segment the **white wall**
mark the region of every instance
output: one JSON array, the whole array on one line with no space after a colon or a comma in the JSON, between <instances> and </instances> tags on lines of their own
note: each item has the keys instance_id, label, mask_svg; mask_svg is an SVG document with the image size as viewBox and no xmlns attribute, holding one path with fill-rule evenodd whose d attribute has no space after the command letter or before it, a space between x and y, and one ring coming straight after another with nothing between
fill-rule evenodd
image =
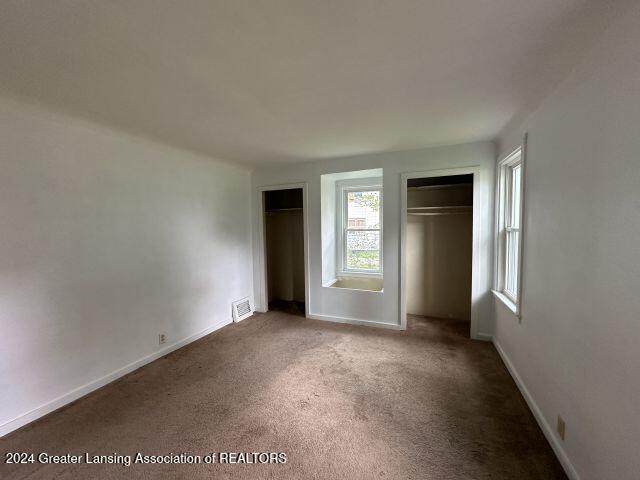
<instances>
[{"instance_id":1,"label":"white wall","mask_svg":"<svg viewBox=\"0 0 640 480\"><path fill-rule=\"evenodd\" d=\"M0 329L3 333L0 348L0 435L114 377L103 378L141 359L159 353L158 333L167 334L166 346L230 321L232 300L251 294L251 249L249 217L250 173L246 170L10 100L0 98Z\"/></svg>"},{"instance_id":2,"label":"white wall","mask_svg":"<svg viewBox=\"0 0 640 480\"><path fill-rule=\"evenodd\" d=\"M324 285L333 282L336 278L336 261L337 255L336 232L337 213L336 210L336 179L331 175L322 175L321 178L321 246L322 250L321 254L322 260L321 283Z\"/></svg>"},{"instance_id":3,"label":"white wall","mask_svg":"<svg viewBox=\"0 0 640 480\"><path fill-rule=\"evenodd\" d=\"M481 179L476 185L480 190L485 206L482 218L482 254L480 259L482 283L479 287L480 295L476 298L479 314L479 333L484 334L492 332L491 301L490 294L493 205L492 206L495 157L494 145L490 142L478 142L469 144L332 159L287 166L283 168L266 168L255 170L252 175L254 228L258 229L258 216L260 212L258 187L291 183L308 182L309 264L310 295L308 308L311 316L337 320L346 318L357 321L376 322L395 328L399 328L399 245L400 213L400 173L407 172L473 166L481 166ZM321 174L360 170L372 168L384 168L383 181L384 197L383 204L384 292L370 292L322 287L321 196ZM258 262L254 262L255 299L260 298L262 276ZM255 237L254 250L256 256L260 253L260 247Z\"/></svg>"},{"instance_id":4,"label":"white wall","mask_svg":"<svg viewBox=\"0 0 640 480\"><path fill-rule=\"evenodd\" d=\"M576 478L599 480L638 479L640 464L640 229L640 3L622 13L574 71L523 125L502 135L500 150L503 155L514 149L524 131L529 131L526 172L523 300L521 324L497 299L495 337L553 433L561 457ZM554 432L558 413L566 420L566 441L560 442Z\"/></svg>"}]
</instances>

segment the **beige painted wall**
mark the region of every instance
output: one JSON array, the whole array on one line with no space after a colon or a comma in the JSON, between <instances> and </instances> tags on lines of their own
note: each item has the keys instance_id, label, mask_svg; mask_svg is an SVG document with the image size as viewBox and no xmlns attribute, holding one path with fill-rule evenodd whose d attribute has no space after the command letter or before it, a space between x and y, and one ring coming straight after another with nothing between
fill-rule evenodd
<instances>
[{"instance_id":1,"label":"beige painted wall","mask_svg":"<svg viewBox=\"0 0 640 480\"><path fill-rule=\"evenodd\" d=\"M425 216L407 215L407 313L412 314L465 320L470 321L472 258L472 213L468 213L459 215ZM457 201L469 197L458 189L434 190L429 199L424 191L408 191L408 205L415 206L458 204L469 203ZM447 202L447 195L453 200Z\"/></svg>"},{"instance_id":2,"label":"beige painted wall","mask_svg":"<svg viewBox=\"0 0 640 480\"><path fill-rule=\"evenodd\" d=\"M266 218L267 260L268 282L268 295L269 301L276 299L305 302L304 273L304 244L303 213L301 209L291 211L267 212Z\"/></svg>"}]
</instances>

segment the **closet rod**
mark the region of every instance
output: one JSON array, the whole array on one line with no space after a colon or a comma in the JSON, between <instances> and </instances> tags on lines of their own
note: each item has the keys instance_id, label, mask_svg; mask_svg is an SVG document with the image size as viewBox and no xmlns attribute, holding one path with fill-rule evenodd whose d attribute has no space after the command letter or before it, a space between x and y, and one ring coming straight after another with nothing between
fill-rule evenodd
<instances>
[{"instance_id":1,"label":"closet rod","mask_svg":"<svg viewBox=\"0 0 640 480\"><path fill-rule=\"evenodd\" d=\"M449 210L468 210L474 207L471 205L445 205L443 206L435 206L413 207L407 207L407 211L414 211L421 210L419 211L436 210L444 210L442 209Z\"/></svg>"},{"instance_id":2,"label":"closet rod","mask_svg":"<svg viewBox=\"0 0 640 480\"><path fill-rule=\"evenodd\" d=\"M474 183L460 183L458 184L453 184L431 185L426 185L422 186L408 187L408 190L415 190L438 189L455 188L462 187L472 187Z\"/></svg>"},{"instance_id":3,"label":"closet rod","mask_svg":"<svg viewBox=\"0 0 640 480\"><path fill-rule=\"evenodd\" d=\"M414 212L410 212L406 213L409 215L420 216L430 216L451 215L459 215L473 213L470 211L455 211L453 212L426 212L422 213Z\"/></svg>"},{"instance_id":4,"label":"closet rod","mask_svg":"<svg viewBox=\"0 0 640 480\"><path fill-rule=\"evenodd\" d=\"M301 207L297 207L295 208L287 208L269 209L264 211L268 213L271 212L276 212L295 211L300 211L304 209Z\"/></svg>"}]
</instances>

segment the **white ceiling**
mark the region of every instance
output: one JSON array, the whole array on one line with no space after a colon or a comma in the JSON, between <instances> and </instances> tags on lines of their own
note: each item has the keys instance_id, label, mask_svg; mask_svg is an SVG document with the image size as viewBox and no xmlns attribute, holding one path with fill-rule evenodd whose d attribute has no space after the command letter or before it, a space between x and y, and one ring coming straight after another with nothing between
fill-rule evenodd
<instances>
[{"instance_id":1,"label":"white ceiling","mask_svg":"<svg viewBox=\"0 0 640 480\"><path fill-rule=\"evenodd\" d=\"M3 0L0 12L0 88L10 94L33 98L43 103L117 127L220 158L262 165L493 138L505 125L534 105L566 72L584 46L602 26L613 0L230 0L45 0L39 1Z\"/></svg>"}]
</instances>

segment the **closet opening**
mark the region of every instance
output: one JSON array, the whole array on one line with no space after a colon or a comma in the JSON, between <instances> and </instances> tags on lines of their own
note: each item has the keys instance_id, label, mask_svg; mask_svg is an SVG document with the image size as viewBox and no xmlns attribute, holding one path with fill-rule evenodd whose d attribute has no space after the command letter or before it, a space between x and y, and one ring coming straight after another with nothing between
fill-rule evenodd
<instances>
[{"instance_id":1,"label":"closet opening","mask_svg":"<svg viewBox=\"0 0 640 480\"><path fill-rule=\"evenodd\" d=\"M278 190L263 191L266 277L266 294L268 310L279 310L305 317L306 292L305 285L304 197L303 188L290 188Z\"/></svg>"},{"instance_id":2,"label":"closet opening","mask_svg":"<svg viewBox=\"0 0 640 480\"><path fill-rule=\"evenodd\" d=\"M404 237L405 259L405 275L404 290L406 314L405 323L410 325L433 321L444 322L455 330L470 336L472 315L472 295L474 224L474 174L466 174L412 178L406 179L406 204Z\"/></svg>"}]
</instances>

